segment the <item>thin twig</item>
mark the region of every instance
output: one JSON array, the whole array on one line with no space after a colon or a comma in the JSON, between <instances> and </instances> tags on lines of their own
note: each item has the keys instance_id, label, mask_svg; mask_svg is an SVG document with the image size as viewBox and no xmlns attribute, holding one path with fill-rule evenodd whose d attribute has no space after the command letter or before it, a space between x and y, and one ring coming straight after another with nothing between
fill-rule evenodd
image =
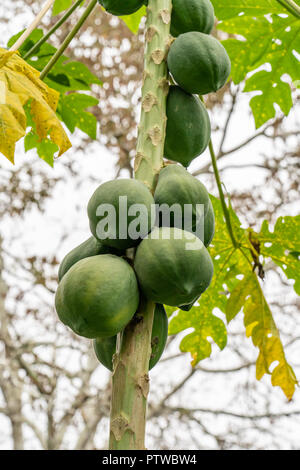
<instances>
[{"instance_id":1,"label":"thin twig","mask_svg":"<svg viewBox=\"0 0 300 470\"><path fill-rule=\"evenodd\" d=\"M224 152L222 152L225 141L227 135L227 131L230 123L233 112L235 108L238 91L237 89L237 92L233 93L232 96L232 101L230 109L228 114L227 117L223 131L223 132L219 148L218 156L219 155Z\"/></svg>"},{"instance_id":2,"label":"thin twig","mask_svg":"<svg viewBox=\"0 0 300 470\"><path fill-rule=\"evenodd\" d=\"M170 412L177 412L188 415L195 413L205 413L217 415L231 416L231 417L243 419L256 420L269 418L270 419L277 419L285 417L300 415L300 410L291 411L289 412L275 413L271 413L252 415L245 415L237 413L227 411L219 409L213 409L189 408L173 407L165 405L164 408Z\"/></svg>"}]
</instances>

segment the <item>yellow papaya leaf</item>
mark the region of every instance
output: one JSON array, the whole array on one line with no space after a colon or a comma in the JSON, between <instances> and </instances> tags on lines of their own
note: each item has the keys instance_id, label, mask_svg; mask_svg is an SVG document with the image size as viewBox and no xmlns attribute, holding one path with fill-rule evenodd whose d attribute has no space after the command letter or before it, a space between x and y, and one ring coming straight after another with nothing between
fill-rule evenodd
<instances>
[{"instance_id":1,"label":"yellow papaya leaf","mask_svg":"<svg viewBox=\"0 0 300 470\"><path fill-rule=\"evenodd\" d=\"M5 104L2 104L2 98L4 95L4 87L2 87L0 81L0 152L8 158L14 164L14 160L15 142L22 138L26 133L26 116L23 107L19 98L9 91L6 91L5 100Z\"/></svg>"},{"instance_id":2,"label":"yellow papaya leaf","mask_svg":"<svg viewBox=\"0 0 300 470\"><path fill-rule=\"evenodd\" d=\"M251 337L254 345L259 348L259 353L256 364L256 376L259 381L265 374L271 374L271 381L273 386L279 386L290 401L292 399L297 383L296 377L286 358L278 329L273 318L272 313L263 293L257 277L255 273L251 272L237 285L231 294L227 306L228 311L234 308L235 298L239 298L239 308L243 305L244 320L247 336ZM270 371L271 366L275 367Z\"/></svg>"},{"instance_id":3,"label":"yellow papaya leaf","mask_svg":"<svg viewBox=\"0 0 300 470\"><path fill-rule=\"evenodd\" d=\"M59 148L59 157L72 146L55 112L57 107L59 96L58 92L50 88L42 81L39 78L40 73L24 61L17 53L0 48L0 152L4 154L13 164L14 160L15 145L18 140L25 136L26 132L26 117L24 109L25 104L30 102L31 116L36 126L36 130L40 140L45 139L49 134L51 139Z\"/></svg>"}]
</instances>

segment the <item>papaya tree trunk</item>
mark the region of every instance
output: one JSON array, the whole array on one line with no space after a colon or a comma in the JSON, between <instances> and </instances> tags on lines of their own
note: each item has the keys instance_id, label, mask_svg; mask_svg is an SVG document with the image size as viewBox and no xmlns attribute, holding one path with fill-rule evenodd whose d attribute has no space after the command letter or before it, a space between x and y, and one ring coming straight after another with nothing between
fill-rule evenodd
<instances>
[{"instance_id":1,"label":"papaya tree trunk","mask_svg":"<svg viewBox=\"0 0 300 470\"><path fill-rule=\"evenodd\" d=\"M112 377L112 394L110 432L110 450L141 450L145 448L145 434L147 399L149 391L149 380L148 373L151 350L151 336L155 304L141 297L139 309L133 320L124 330L117 353L114 357L114 371ZM168 93L168 76L166 58L170 43L170 29L172 0L149 0L147 11L145 58L142 92L142 105L135 163L135 177L144 183L153 193L157 180L157 176L162 166L166 124L166 101Z\"/></svg>"}]
</instances>

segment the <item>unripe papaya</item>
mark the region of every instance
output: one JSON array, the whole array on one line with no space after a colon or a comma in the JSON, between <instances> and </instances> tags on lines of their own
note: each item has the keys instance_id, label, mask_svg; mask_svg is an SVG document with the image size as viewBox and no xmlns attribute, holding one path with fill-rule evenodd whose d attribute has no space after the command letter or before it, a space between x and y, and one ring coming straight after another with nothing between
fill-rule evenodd
<instances>
[{"instance_id":1,"label":"unripe papaya","mask_svg":"<svg viewBox=\"0 0 300 470\"><path fill-rule=\"evenodd\" d=\"M215 217L213 207L210 199L209 201L209 205L207 213L205 217L204 230L204 244L207 248L210 245L213 239L215 232Z\"/></svg>"},{"instance_id":2,"label":"unripe papaya","mask_svg":"<svg viewBox=\"0 0 300 470\"><path fill-rule=\"evenodd\" d=\"M190 311L194 305L195 303L198 299L195 300L195 301L189 304L180 306L180 310L186 311Z\"/></svg>"},{"instance_id":3,"label":"unripe papaya","mask_svg":"<svg viewBox=\"0 0 300 470\"><path fill-rule=\"evenodd\" d=\"M180 87L182 87L186 92L194 94L205 94L216 91L224 86L230 74L231 66L229 57L225 49L219 41L213 37L200 32L189 32L179 36L172 44L170 48L167 61L169 69L174 79Z\"/></svg>"},{"instance_id":4,"label":"unripe papaya","mask_svg":"<svg viewBox=\"0 0 300 470\"><path fill-rule=\"evenodd\" d=\"M166 137L164 151L164 156L169 159L180 163L186 167L190 164L192 160L204 152L209 143L211 135L211 128L209 116L205 106L198 97L185 92L183 89L177 86L171 86L169 92L167 100L167 116Z\"/></svg>"},{"instance_id":5,"label":"unripe papaya","mask_svg":"<svg viewBox=\"0 0 300 470\"><path fill-rule=\"evenodd\" d=\"M113 371L113 356L116 352L116 348L117 336L105 338L97 338L93 340L93 346L96 356L100 363L108 369L108 370Z\"/></svg>"},{"instance_id":6,"label":"unripe papaya","mask_svg":"<svg viewBox=\"0 0 300 470\"><path fill-rule=\"evenodd\" d=\"M166 344L168 333L168 319L163 305L156 304L154 315L151 342L151 355L149 363L149 371L153 368L159 360L164 350ZM109 338L96 338L93 342L93 346L98 359L105 367L111 371L113 370L113 356L116 351L116 343L117 337L116 336Z\"/></svg>"},{"instance_id":7,"label":"unripe papaya","mask_svg":"<svg viewBox=\"0 0 300 470\"><path fill-rule=\"evenodd\" d=\"M144 3L143 0L98 0L99 4L103 6L107 12L117 16L129 15L135 12L142 7L143 3Z\"/></svg>"},{"instance_id":8,"label":"unripe papaya","mask_svg":"<svg viewBox=\"0 0 300 470\"><path fill-rule=\"evenodd\" d=\"M171 33L175 38L181 34L192 31L196 31L208 34L212 31L214 24L214 9L210 0L172 0L171 32Z\"/></svg>"},{"instance_id":9,"label":"unripe papaya","mask_svg":"<svg viewBox=\"0 0 300 470\"><path fill-rule=\"evenodd\" d=\"M74 264L64 276L58 286L55 299L56 310L61 321L72 329L78 335L90 338L114 336L124 328L136 312L139 302L139 291L136 276L130 265L122 258L108 254L106 255L99 255L83 259Z\"/></svg>"},{"instance_id":10,"label":"unripe papaya","mask_svg":"<svg viewBox=\"0 0 300 470\"><path fill-rule=\"evenodd\" d=\"M162 355L166 345L168 334L168 318L164 306L160 304L156 304L154 314L152 331L151 344L151 354L149 364L149 370L151 370L157 363L160 359Z\"/></svg>"},{"instance_id":11,"label":"unripe papaya","mask_svg":"<svg viewBox=\"0 0 300 470\"><path fill-rule=\"evenodd\" d=\"M103 244L120 250L129 248L137 245L140 241L152 229L152 222L151 213L154 202L153 196L148 189L142 182L132 179L120 179L107 182L99 186L92 196L88 204L88 215L90 223L90 229L95 238L99 239ZM140 205L141 211L139 210L138 205Z\"/></svg>"},{"instance_id":12,"label":"unripe papaya","mask_svg":"<svg viewBox=\"0 0 300 470\"><path fill-rule=\"evenodd\" d=\"M196 300L207 288L211 281L213 273L213 263L207 250L199 238L188 232L177 228L157 227L138 246L135 258L134 266L140 286L147 298L155 302L173 306L187 305Z\"/></svg>"},{"instance_id":13,"label":"unripe papaya","mask_svg":"<svg viewBox=\"0 0 300 470\"><path fill-rule=\"evenodd\" d=\"M167 166L160 171L158 181L154 195L155 203L161 206L165 204L170 208L174 207L175 210L181 210L174 216L174 211L170 211L170 216L169 220L163 218L162 211L159 211L158 225L163 226L168 226L180 228L194 233L199 237L206 247L210 244L214 234L214 215L212 205L207 191L204 185L179 165L172 164ZM191 220L187 219L186 214L188 210L188 205L191 211Z\"/></svg>"},{"instance_id":14,"label":"unripe papaya","mask_svg":"<svg viewBox=\"0 0 300 470\"><path fill-rule=\"evenodd\" d=\"M110 253L110 249L99 241L94 237L92 236L84 242L79 245L69 252L63 259L61 263L59 269L58 276L59 282L63 277L74 264L82 259L102 254L106 254Z\"/></svg>"}]
</instances>

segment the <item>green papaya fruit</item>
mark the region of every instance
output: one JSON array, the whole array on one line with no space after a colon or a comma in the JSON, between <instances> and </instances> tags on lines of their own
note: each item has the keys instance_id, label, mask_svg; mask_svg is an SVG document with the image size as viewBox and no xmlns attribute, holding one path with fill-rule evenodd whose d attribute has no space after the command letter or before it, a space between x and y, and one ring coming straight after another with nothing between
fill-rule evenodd
<instances>
[{"instance_id":1,"label":"green papaya fruit","mask_svg":"<svg viewBox=\"0 0 300 470\"><path fill-rule=\"evenodd\" d=\"M149 370L151 370L158 362L165 348L168 334L168 319L163 305L156 304L154 315L152 332L151 345L152 350L149 365ZM96 338L93 342L94 350L98 359L105 367L111 371L113 370L113 356L116 351L116 343L117 337L116 336L109 338Z\"/></svg>"},{"instance_id":2,"label":"green papaya fruit","mask_svg":"<svg viewBox=\"0 0 300 470\"><path fill-rule=\"evenodd\" d=\"M149 364L149 370L151 370L157 363L160 359L162 355L166 345L168 334L168 318L164 306L160 304L156 304L154 314L152 331L151 344L151 354Z\"/></svg>"},{"instance_id":3,"label":"green papaya fruit","mask_svg":"<svg viewBox=\"0 0 300 470\"><path fill-rule=\"evenodd\" d=\"M113 255L99 255L83 259L74 264L64 276L58 286L55 298L56 311L61 321L72 329L78 335L90 338L114 336L124 328L136 312L139 302L139 291L136 276L130 265L124 259Z\"/></svg>"},{"instance_id":4,"label":"green papaya fruit","mask_svg":"<svg viewBox=\"0 0 300 470\"><path fill-rule=\"evenodd\" d=\"M107 12L108 12L116 16L118 16L129 15L135 12L142 7L144 3L143 0L98 0L99 4L103 6Z\"/></svg>"},{"instance_id":5,"label":"green papaya fruit","mask_svg":"<svg viewBox=\"0 0 300 470\"><path fill-rule=\"evenodd\" d=\"M215 232L215 217L213 207L210 199L209 201L209 205L207 213L205 217L204 226L204 244L207 248L210 245L213 239Z\"/></svg>"},{"instance_id":6,"label":"green papaya fruit","mask_svg":"<svg viewBox=\"0 0 300 470\"><path fill-rule=\"evenodd\" d=\"M93 256L110 253L110 249L99 241L94 237L92 236L84 242L79 245L69 252L63 259L60 265L58 273L58 279L60 282L63 277L74 264L80 260Z\"/></svg>"},{"instance_id":7,"label":"green papaya fruit","mask_svg":"<svg viewBox=\"0 0 300 470\"><path fill-rule=\"evenodd\" d=\"M116 351L116 346L117 336L105 338L97 338L93 340L93 347L97 358L101 364L105 366L108 370L113 371L113 356Z\"/></svg>"},{"instance_id":8,"label":"green papaya fruit","mask_svg":"<svg viewBox=\"0 0 300 470\"><path fill-rule=\"evenodd\" d=\"M198 97L187 93L178 86L171 86L169 92L167 100L167 116L166 137L164 151L164 156L169 159L180 163L186 167L190 164L192 160L204 152L209 143L211 135L211 128L209 116L205 106Z\"/></svg>"},{"instance_id":9,"label":"green papaya fruit","mask_svg":"<svg viewBox=\"0 0 300 470\"><path fill-rule=\"evenodd\" d=\"M213 263L207 250L199 238L189 232L176 228L163 227L159 228L156 227L140 244L137 249L134 264L134 268L141 288L147 298L155 302L172 306L179 306L190 304L204 292L209 285L211 281L213 273Z\"/></svg>"},{"instance_id":10,"label":"green papaya fruit","mask_svg":"<svg viewBox=\"0 0 300 470\"><path fill-rule=\"evenodd\" d=\"M154 202L153 196L148 189L142 182L132 179L120 179L107 182L99 186L92 196L88 204L88 215L92 234L105 245L121 250L136 246L140 241L152 229L152 222L151 213ZM137 211L133 211L133 215L128 214L128 211L137 208ZM141 205L142 209L140 212L136 205ZM139 215L137 221L137 213Z\"/></svg>"},{"instance_id":11,"label":"green papaya fruit","mask_svg":"<svg viewBox=\"0 0 300 470\"><path fill-rule=\"evenodd\" d=\"M192 31L196 31L208 34L212 31L214 24L214 9L210 0L172 0L171 32L172 36L176 37L184 33Z\"/></svg>"},{"instance_id":12,"label":"green papaya fruit","mask_svg":"<svg viewBox=\"0 0 300 470\"><path fill-rule=\"evenodd\" d=\"M225 49L219 41L213 37L200 32L192 31L181 35L173 42L170 48L167 60L169 69L176 83L188 93L204 95L211 92L215 92L219 89L224 86L230 74L231 66L229 57Z\"/></svg>"},{"instance_id":13,"label":"green papaya fruit","mask_svg":"<svg viewBox=\"0 0 300 470\"><path fill-rule=\"evenodd\" d=\"M159 226L168 226L180 228L191 232L199 237L206 247L210 244L214 234L214 214L209 195L204 185L179 165L172 164L167 166L160 171L158 181L154 195L155 203L163 209L165 204L170 208L178 209L178 204L180 209L179 216L175 215L170 209L170 217L163 217L162 211L158 210L158 220L157 222ZM187 212L187 205L190 205L191 211L191 221L184 217Z\"/></svg>"}]
</instances>

